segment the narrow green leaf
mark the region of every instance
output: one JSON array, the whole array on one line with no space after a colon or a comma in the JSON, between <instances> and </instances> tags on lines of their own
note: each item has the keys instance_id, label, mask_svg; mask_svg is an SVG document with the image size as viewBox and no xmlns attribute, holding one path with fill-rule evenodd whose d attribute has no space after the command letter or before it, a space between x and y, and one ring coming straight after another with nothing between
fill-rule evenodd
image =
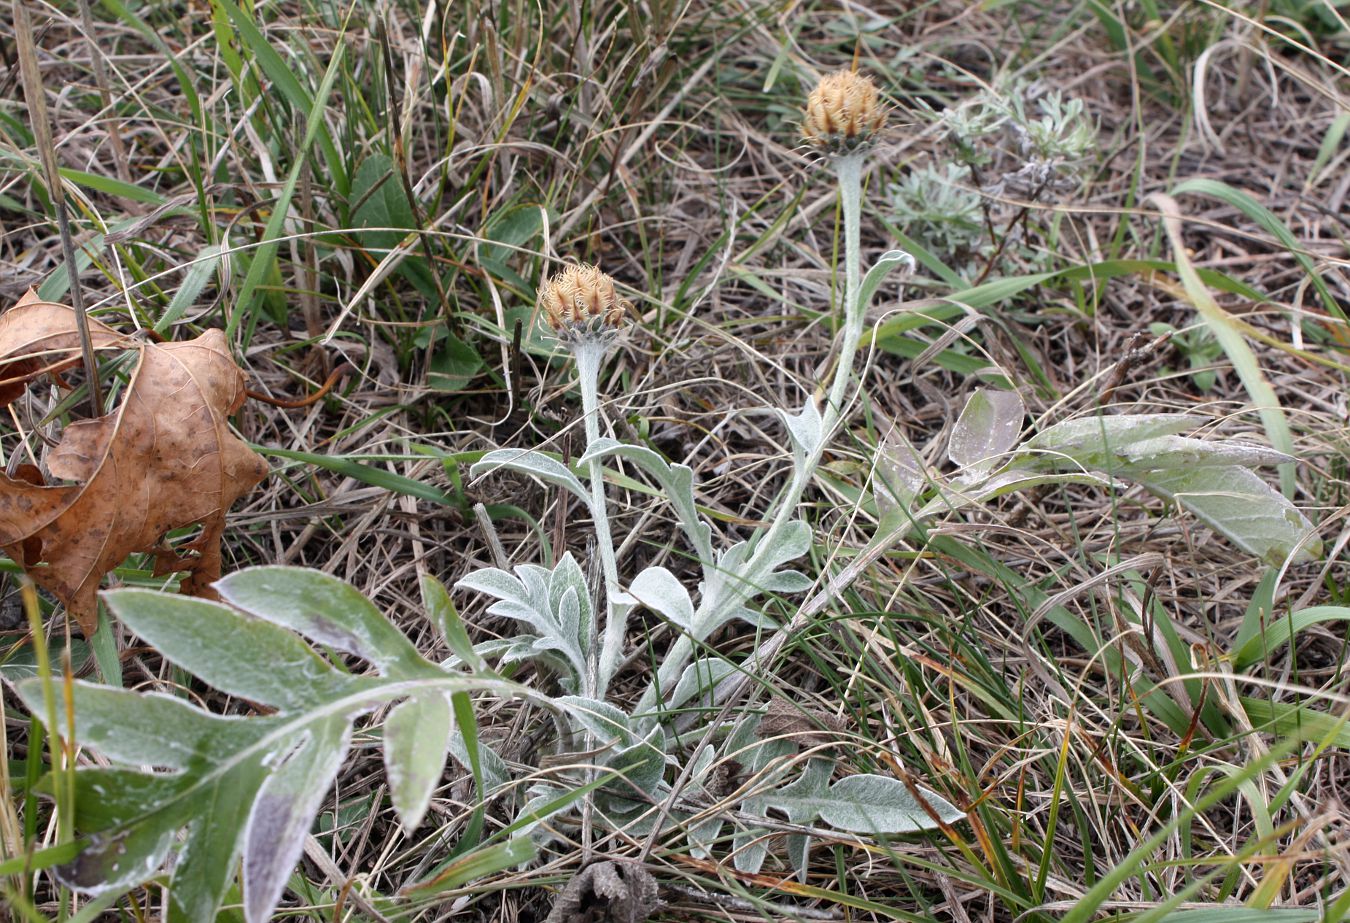
<instances>
[{"instance_id":1,"label":"narrow green leaf","mask_svg":"<svg viewBox=\"0 0 1350 923\"><path fill-rule=\"evenodd\" d=\"M310 109L301 108L307 115L305 134L285 184L274 206L262 237L262 244L252 253L247 274L241 286L226 327L227 339L232 339L241 321L252 314L257 297L257 291L267 274L273 270L275 258L297 184L308 156L308 150L318 134L327 137L323 121L327 100L337 79L346 44L338 43ZM225 8L246 40L251 42L273 81L278 81L277 73L283 73L290 77L290 83L298 85L250 20L229 0L218 0ZM262 52L264 48L277 60L271 66ZM341 165L334 150L330 166ZM286 93L288 84L281 80L282 91ZM338 182L339 187L346 185L344 179ZM335 172L334 179L339 181L339 174Z\"/></svg>"},{"instance_id":2,"label":"narrow green leaf","mask_svg":"<svg viewBox=\"0 0 1350 923\"><path fill-rule=\"evenodd\" d=\"M1175 201L1165 196L1155 195L1153 199L1161 204L1164 214L1164 228L1170 242L1178 273L1187 296L1227 355L1261 418L1268 438L1274 447L1288 455L1295 456L1293 438L1282 408L1273 389L1267 380L1251 348L1226 311L1218 304L1193 267L1181 236L1180 213ZM1280 476L1282 491L1286 497L1293 495L1295 488L1293 464L1280 466Z\"/></svg>"},{"instance_id":3,"label":"narrow green leaf","mask_svg":"<svg viewBox=\"0 0 1350 923\"><path fill-rule=\"evenodd\" d=\"M1239 210L1286 248L1305 271L1327 310L1331 315L1342 320L1348 319L1339 302L1330 291L1318 272L1316 264L1312 257L1279 218L1249 194L1218 180L1199 177L1181 182L1170 193L1174 196L1190 193L1217 199Z\"/></svg>"},{"instance_id":4,"label":"narrow green leaf","mask_svg":"<svg viewBox=\"0 0 1350 923\"><path fill-rule=\"evenodd\" d=\"M1246 640L1233 654L1233 666L1238 669L1245 669L1284 644L1290 644L1299 632L1312 625L1331 621L1350 622L1350 608L1337 606L1320 606L1300 610L1275 620L1262 631Z\"/></svg>"}]
</instances>

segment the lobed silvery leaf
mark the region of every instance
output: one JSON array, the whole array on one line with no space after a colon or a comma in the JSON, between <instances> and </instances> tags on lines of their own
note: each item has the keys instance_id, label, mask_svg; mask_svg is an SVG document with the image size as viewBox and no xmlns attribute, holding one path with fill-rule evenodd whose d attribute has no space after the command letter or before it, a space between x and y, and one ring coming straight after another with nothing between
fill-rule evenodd
<instances>
[{"instance_id":1,"label":"lobed silvery leaf","mask_svg":"<svg viewBox=\"0 0 1350 923\"><path fill-rule=\"evenodd\" d=\"M589 589L581 569L569 552L563 555L552 571L532 564L515 567L516 576L495 568L486 568L473 572L456 582L455 587L477 591L498 599L488 609L489 613L524 622L536 632L527 648L515 644L503 651L503 657L519 659L521 655L557 651L568 668L562 682L572 691L580 690L587 672L588 652L592 641L590 632L593 621Z\"/></svg>"},{"instance_id":2,"label":"lobed silvery leaf","mask_svg":"<svg viewBox=\"0 0 1350 923\"><path fill-rule=\"evenodd\" d=\"M763 814L767 808L784 811L794 824L809 825L818 818L834 828L850 832L872 834L899 834L934 829L941 823L953 823L964 818L966 814L929 789L915 786L914 792L901 780L886 776L863 774L848 776L830 786L829 781L833 773L833 762L823 759L810 759L800 778L781 788L766 792L747 802L747 808Z\"/></svg>"},{"instance_id":3,"label":"lobed silvery leaf","mask_svg":"<svg viewBox=\"0 0 1350 923\"><path fill-rule=\"evenodd\" d=\"M698 513L693 490L693 471L686 465L669 463L656 452L645 447L628 444L606 437L600 437L578 461L583 464L613 455L632 461L641 467L662 487L683 530L703 563L710 564L714 559L711 538L711 528Z\"/></svg>"},{"instance_id":4,"label":"lobed silvery leaf","mask_svg":"<svg viewBox=\"0 0 1350 923\"><path fill-rule=\"evenodd\" d=\"M756 623L762 623L762 616L744 606L747 601L763 592L799 592L810 587L812 583L801 575L791 576L777 571L783 565L807 553L811 546L811 530L804 521L795 520L788 523L774 535L764 539L752 551L748 542L740 542L725 551L719 559L717 568L702 585L701 602L696 612L692 634L695 641L705 640L714 630L732 619L743 618Z\"/></svg>"},{"instance_id":5,"label":"lobed silvery leaf","mask_svg":"<svg viewBox=\"0 0 1350 923\"><path fill-rule=\"evenodd\" d=\"M972 478L990 471L1004 455L1016 445L1025 413L1025 406L1020 396L1014 391L1005 391L980 388L971 395L954 426L949 443L948 454L951 461L963 469L963 475Z\"/></svg>"},{"instance_id":6,"label":"lobed silvery leaf","mask_svg":"<svg viewBox=\"0 0 1350 923\"><path fill-rule=\"evenodd\" d=\"M86 893L142 884L170 866L164 917L171 923L213 920L237 873L241 879L247 920L267 920L291 874L306 835L348 749L355 716L401 700L467 702L467 693L486 690L530 695L529 691L499 679L449 673L421 657L401 634L351 588L324 574L261 568L233 586L239 600L267 620L222 605L169 594L114 591L107 595L115 612L223 686L254 692L279 704L276 715L219 717L176 698L75 681L68 692L56 686L58 731L123 767L76 769L75 785L85 796L76 813L80 855L53 873L63 882ZM444 724L407 705L395 710L386 758L405 747L410 763L391 768L401 813L409 818L452 743L429 732ZM276 626L289 622L366 658L383 674L336 678L299 637ZM35 679L15 685L19 696L34 712L45 713L43 684ZM259 672L266 668L286 669L294 660L294 689L287 692ZM201 619L205 629L194 637L183 628ZM220 676L227 668L238 668L239 677ZM261 592L269 587L279 588L275 599ZM239 663L244 655L257 657L255 664ZM421 779L413 786L398 777ZM127 766L156 767L135 772Z\"/></svg>"},{"instance_id":7,"label":"lobed silvery leaf","mask_svg":"<svg viewBox=\"0 0 1350 923\"><path fill-rule=\"evenodd\" d=\"M276 717L240 718L213 715L178 698L158 693L142 693L76 680L72 685L72 708L76 718L77 739L114 762L135 765L152 765L180 771L208 766L260 740L283 723ZM27 708L34 714L45 714L41 681L36 678L20 682L15 688ZM63 689L56 687L58 730L64 736L70 736Z\"/></svg>"},{"instance_id":8,"label":"lobed silvery leaf","mask_svg":"<svg viewBox=\"0 0 1350 923\"><path fill-rule=\"evenodd\" d=\"M575 495L590 510L591 495L566 465L540 452L529 450L506 449L489 451L470 468L471 475L475 477L501 469L513 471L534 477L546 483L566 489Z\"/></svg>"},{"instance_id":9,"label":"lobed silvery leaf","mask_svg":"<svg viewBox=\"0 0 1350 923\"><path fill-rule=\"evenodd\" d=\"M679 580L664 567L654 566L645 569L633 580L629 592L638 602L663 616L685 632L692 632L694 627L694 607L688 591Z\"/></svg>"},{"instance_id":10,"label":"lobed silvery leaf","mask_svg":"<svg viewBox=\"0 0 1350 923\"><path fill-rule=\"evenodd\" d=\"M423 819L432 795L442 775L454 725L454 716L449 698L438 691L410 697L398 705L389 714L383 727L383 748L391 801L405 832L411 835Z\"/></svg>"}]
</instances>

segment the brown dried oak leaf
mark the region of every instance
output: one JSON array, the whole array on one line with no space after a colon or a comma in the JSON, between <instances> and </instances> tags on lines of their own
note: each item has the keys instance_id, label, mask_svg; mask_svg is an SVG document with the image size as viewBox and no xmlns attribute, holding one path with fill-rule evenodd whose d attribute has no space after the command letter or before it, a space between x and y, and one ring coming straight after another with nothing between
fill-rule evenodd
<instances>
[{"instance_id":1,"label":"brown dried oak leaf","mask_svg":"<svg viewBox=\"0 0 1350 923\"><path fill-rule=\"evenodd\" d=\"M222 332L211 329L188 343L141 344L91 319L91 337L96 349L135 349L141 354L120 407L112 414L66 426L61 442L47 455L46 463L52 477L79 483L47 486L35 466L21 465L16 478L0 475L0 546L40 585L61 600L87 637L96 629L98 588L103 576L136 551L155 555L157 575L186 571L182 592L211 596L210 584L221 576L220 544L228 508L266 476L267 463L229 430L227 419L245 400L244 376L228 352ZM72 308L40 300L31 292L0 318L0 408L9 404L32 378L78 364L81 352ZM168 531L200 524L200 534L179 553L162 543Z\"/></svg>"}]
</instances>

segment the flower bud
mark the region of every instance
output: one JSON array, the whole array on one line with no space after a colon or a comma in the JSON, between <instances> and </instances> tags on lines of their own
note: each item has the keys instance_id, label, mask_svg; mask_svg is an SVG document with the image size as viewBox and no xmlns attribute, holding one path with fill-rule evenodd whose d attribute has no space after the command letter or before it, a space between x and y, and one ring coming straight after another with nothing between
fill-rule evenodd
<instances>
[{"instance_id":1,"label":"flower bud","mask_svg":"<svg viewBox=\"0 0 1350 923\"><path fill-rule=\"evenodd\" d=\"M886 113L879 103L878 91L870 78L849 70L844 70L824 77L809 95L802 124L803 136L810 145L830 155L846 155L862 149L870 143L885 123Z\"/></svg>"},{"instance_id":2,"label":"flower bud","mask_svg":"<svg viewBox=\"0 0 1350 923\"><path fill-rule=\"evenodd\" d=\"M586 338L608 340L621 328L632 305L617 295L613 279L594 266L582 264L569 266L547 280L539 289L539 304L545 320L563 342L570 345Z\"/></svg>"}]
</instances>

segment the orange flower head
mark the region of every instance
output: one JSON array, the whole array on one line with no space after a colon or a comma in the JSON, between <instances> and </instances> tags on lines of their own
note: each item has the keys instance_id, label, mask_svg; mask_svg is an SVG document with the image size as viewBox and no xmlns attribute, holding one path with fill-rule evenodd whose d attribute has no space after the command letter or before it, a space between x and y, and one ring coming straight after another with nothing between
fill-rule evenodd
<instances>
[{"instance_id":1,"label":"orange flower head","mask_svg":"<svg viewBox=\"0 0 1350 923\"><path fill-rule=\"evenodd\" d=\"M810 94L805 109L802 127L803 136L810 145L830 155L846 155L862 149L872 142L886 121L886 112L880 103L877 88L870 78L848 69L824 77Z\"/></svg>"},{"instance_id":2,"label":"orange flower head","mask_svg":"<svg viewBox=\"0 0 1350 923\"><path fill-rule=\"evenodd\" d=\"M570 344L584 338L606 339L613 336L623 326L632 307L631 303L618 296L613 279L595 266L581 264L568 266L547 280L539 289L539 304L545 320L563 342Z\"/></svg>"}]
</instances>

